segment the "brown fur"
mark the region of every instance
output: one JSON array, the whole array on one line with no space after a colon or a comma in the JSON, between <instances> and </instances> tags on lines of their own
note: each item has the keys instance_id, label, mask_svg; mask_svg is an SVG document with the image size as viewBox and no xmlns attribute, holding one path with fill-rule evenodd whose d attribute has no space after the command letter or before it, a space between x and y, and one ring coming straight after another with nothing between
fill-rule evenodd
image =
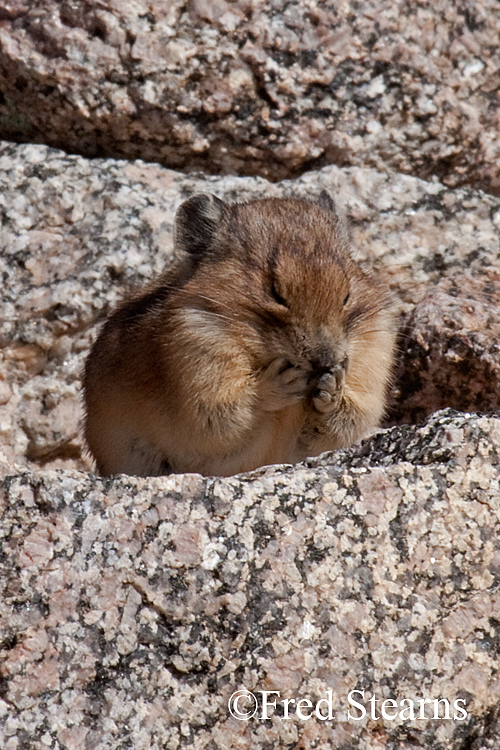
<instances>
[{"instance_id":1,"label":"brown fur","mask_svg":"<svg viewBox=\"0 0 500 750\"><path fill-rule=\"evenodd\" d=\"M160 280L153 290L123 305L106 323L87 361L84 382L87 412L86 437L100 472L151 475L173 472L199 472L206 475L228 475L271 463L292 462L329 450L348 446L376 426L384 410L385 393L393 360L395 317L386 291L380 283L365 274L349 255L347 238L327 195L318 204L298 199L269 199L229 205L211 196L196 196L180 206L176 219L176 246L182 256L177 266Z\"/></svg>"}]
</instances>

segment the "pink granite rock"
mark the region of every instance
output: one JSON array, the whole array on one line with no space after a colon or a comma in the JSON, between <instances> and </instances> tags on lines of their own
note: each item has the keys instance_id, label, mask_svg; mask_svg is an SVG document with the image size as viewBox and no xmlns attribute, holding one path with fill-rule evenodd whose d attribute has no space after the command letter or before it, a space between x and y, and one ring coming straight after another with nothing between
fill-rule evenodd
<instances>
[{"instance_id":1,"label":"pink granite rock","mask_svg":"<svg viewBox=\"0 0 500 750\"><path fill-rule=\"evenodd\" d=\"M498 747L500 600L500 419L447 413L436 413L424 426L398 426L377 435L358 448L323 456L296 467L273 467L242 476L216 480L192 475L144 479L121 477L103 479L73 471L12 471L0 478L0 740L2 749L92 750L96 748L153 750L188 747L201 750L302 748L384 750L490 750ZM268 719L236 720L227 708L231 694L244 688L253 692L262 711L262 691L279 691ZM304 700L327 709L330 695L332 718L301 719L293 701L286 719L282 700ZM413 701L416 718L381 716L381 702L393 700L399 710ZM352 690L364 691L354 697L369 711L363 720L347 698ZM372 695L377 701L375 718L370 718ZM420 717L420 701L428 700L424 718Z\"/></svg>"},{"instance_id":2,"label":"pink granite rock","mask_svg":"<svg viewBox=\"0 0 500 750\"><path fill-rule=\"evenodd\" d=\"M500 190L499 92L500 82L500 10L496 0L408 3L392 0L335 3L233 0L196 0L172 2L57 0L6 0L0 12L0 134L14 140L43 142L90 156L138 157L183 170L198 168L211 172L264 175L275 180L330 163L364 166L428 177L434 175L450 186L471 184L497 194Z\"/></svg>"},{"instance_id":3,"label":"pink granite rock","mask_svg":"<svg viewBox=\"0 0 500 750\"><path fill-rule=\"evenodd\" d=\"M469 273L460 273L442 280L432 288L411 313L400 339L402 353L394 407L390 419L408 423L418 421L446 405L462 411L481 411L500 410L500 268L487 266L476 271L474 276Z\"/></svg>"}]
</instances>

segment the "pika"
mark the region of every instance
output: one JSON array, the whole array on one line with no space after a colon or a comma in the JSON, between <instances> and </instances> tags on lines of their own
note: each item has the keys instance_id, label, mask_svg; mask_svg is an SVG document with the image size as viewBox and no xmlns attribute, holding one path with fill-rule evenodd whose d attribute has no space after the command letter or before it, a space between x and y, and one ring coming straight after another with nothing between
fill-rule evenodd
<instances>
[{"instance_id":1,"label":"pika","mask_svg":"<svg viewBox=\"0 0 500 750\"><path fill-rule=\"evenodd\" d=\"M397 325L391 298L383 284L365 273L350 255L348 237L330 196L324 191L316 202L292 198L272 198L229 204L212 195L198 194L180 205L175 219L174 244L180 260L147 291L122 305L106 322L85 364L84 385L86 408L86 439L101 475L121 473L144 476L186 472L226 476L274 463L293 463L322 452L349 446L376 426L384 411L386 389L390 378Z\"/></svg>"}]
</instances>

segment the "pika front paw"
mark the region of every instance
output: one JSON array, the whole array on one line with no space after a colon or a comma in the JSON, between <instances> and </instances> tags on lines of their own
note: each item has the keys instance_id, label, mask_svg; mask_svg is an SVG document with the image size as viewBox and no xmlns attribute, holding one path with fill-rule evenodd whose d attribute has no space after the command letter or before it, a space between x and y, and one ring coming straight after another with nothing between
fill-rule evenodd
<instances>
[{"instance_id":1,"label":"pika front paw","mask_svg":"<svg viewBox=\"0 0 500 750\"><path fill-rule=\"evenodd\" d=\"M341 364L335 369L324 374L318 379L316 387L313 393L313 404L316 410L322 413L330 413L339 408L342 398L344 390L346 373L345 365Z\"/></svg>"},{"instance_id":2,"label":"pika front paw","mask_svg":"<svg viewBox=\"0 0 500 750\"><path fill-rule=\"evenodd\" d=\"M264 411L276 411L299 402L305 397L308 387L309 373L301 368L294 366L284 356L274 360L261 371L261 405Z\"/></svg>"}]
</instances>

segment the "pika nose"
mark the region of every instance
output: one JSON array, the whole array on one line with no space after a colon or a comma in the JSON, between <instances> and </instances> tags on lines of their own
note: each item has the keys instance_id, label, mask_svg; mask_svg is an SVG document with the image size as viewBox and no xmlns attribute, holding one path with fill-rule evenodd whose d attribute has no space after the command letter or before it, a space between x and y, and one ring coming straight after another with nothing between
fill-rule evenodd
<instances>
[{"instance_id":1,"label":"pika nose","mask_svg":"<svg viewBox=\"0 0 500 750\"><path fill-rule=\"evenodd\" d=\"M314 356L311 359L311 365L315 375L319 376L333 369L337 364L336 358L334 354L331 350L325 348L315 352Z\"/></svg>"},{"instance_id":2,"label":"pika nose","mask_svg":"<svg viewBox=\"0 0 500 750\"><path fill-rule=\"evenodd\" d=\"M321 377L324 373L332 372L338 368L347 369L348 360L347 355L342 354L339 358L335 353L330 350L322 350L316 353L314 357L310 360L313 372L315 377Z\"/></svg>"},{"instance_id":3,"label":"pika nose","mask_svg":"<svg viewBox=\"0 0 500 750\"><path fill-rule=\"evenodd\" d=\"M327 364L316 360L311 361L312 367L312 375L315 379L320 377L328 372L331 372L334 368L334 364Z\"/></svg>"}]
</instances>

